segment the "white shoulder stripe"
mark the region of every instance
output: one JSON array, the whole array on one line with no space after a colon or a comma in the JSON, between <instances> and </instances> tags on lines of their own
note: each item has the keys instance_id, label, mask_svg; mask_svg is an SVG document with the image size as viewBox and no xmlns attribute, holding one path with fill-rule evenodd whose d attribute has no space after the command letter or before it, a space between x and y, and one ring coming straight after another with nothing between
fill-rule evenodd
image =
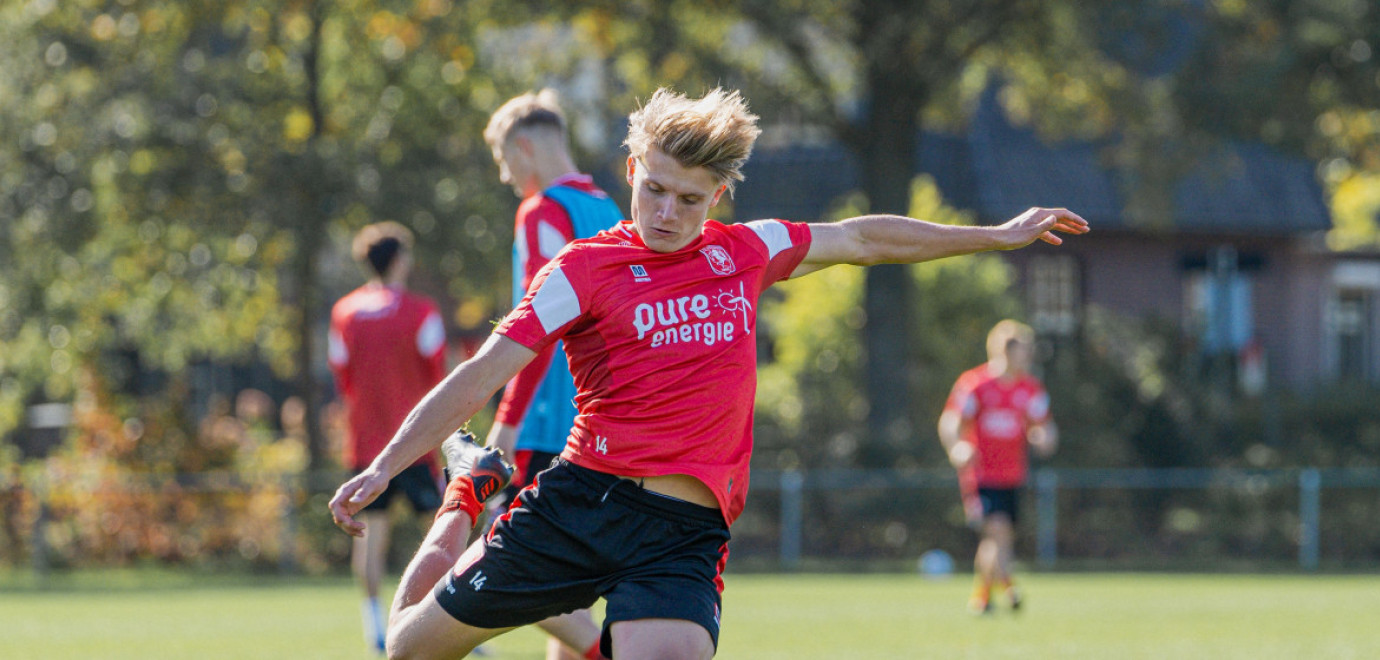
<instances>
[{"instance_id":1,"label":"white shoulder stripe","mask_svg":"<svg viewBox=\"0 0 1380 660\"><path fill-rule=\"evenodd\" d=\"M759 237L765 244L768 250L768 258L773 258L782 251L792 246L788 228L778 220L758 220L746 224L756 232Z\"/></svg>"},{"instance_id":2,"label":"white shoulder stripe","mask_svg":"<svg viewBox=\"0 0 1380 660\"><path fill-rule=\"evenodd\" d=\"M328 336L328 360L330 364L341 368L349 363L349 350L341 334L336 329L330 329Z\"/></svg>"},{"instance_id":3,"label":"white shoulder stripe","mask_svg":"<svg viewBox=\"0 0 1380 660\"><path fill-rule=\"evenodd\" d=\"M530 304L542 325L544 332L550 333L579 316L581 310L579 301L573 288L560 267L556 267L549 274L533 297Z\"/></svg>"},{"instance_id":4,"label":"white shoulder stripe","mask_svg":"<svg viewBox=\"0 0 1380 660\"><path fill-rule=\"evenodd\" d=\"M419 328L415 339L419 355L428 358L433 356L445 346L446 333L443 321L437 312L431 311Z\"/></svg>"},{"instance_id":5,"label":"white shoulder stripe","mask_svg":"<svg viewBox=\"0 0 1380 660\"><path fill-rule=\"evenodd\" d=\"M544 258L548 260L554 257L566 243L565 236L558 230L549 223L543 221L538 223L537 231L538 235L538 244L540 253Z\"/></svg>"}]
</instances>

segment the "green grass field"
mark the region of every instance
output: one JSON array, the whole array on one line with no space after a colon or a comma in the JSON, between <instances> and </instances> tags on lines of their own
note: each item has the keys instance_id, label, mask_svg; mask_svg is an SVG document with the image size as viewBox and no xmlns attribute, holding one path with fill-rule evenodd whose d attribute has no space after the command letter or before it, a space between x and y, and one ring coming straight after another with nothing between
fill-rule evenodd
<instances>
[{"instance_id":1,"label":"green grass field","mask_svg":"<svg viewBox=\"0 0 1380 660\"><path fill-rule=\"evenodd\" d=\"M976 618L963 611L969 583L965 575L935 582L911 575L728 575L719 658L777 659L894 658L1380 658L1380 576L1299 576L1128 574L1037 574L1024 577L1029 605L1023 613ZM143 572L64 574L40 588L24 577L0 577L0 659L94 658L367 658L358 628L358 601L349 580L211 577ZM542 637L528 628L490 642L491 658L541 659Z\"/></svg>"}]
</instances>

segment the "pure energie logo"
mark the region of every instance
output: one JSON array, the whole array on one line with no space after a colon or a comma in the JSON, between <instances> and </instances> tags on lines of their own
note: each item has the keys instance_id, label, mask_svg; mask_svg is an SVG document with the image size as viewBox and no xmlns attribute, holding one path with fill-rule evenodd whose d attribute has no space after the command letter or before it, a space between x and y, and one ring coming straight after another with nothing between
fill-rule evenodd
<instances>
[{"instance_id":1,"label":"pure energie logo","mask_svg":"<svg viewBox=\"0 0 1380 660\"><path fill-rule=\"evenodd\" d=\"M638 304L634 310L634 324L639 341L650 335L652 348L671 344L696 343L712 346L720 342L734 341L739 325L731 315L741 315L742 334L750 332L751 303L745 298L743 284L739 283L738 292L720 291L712 300L713 306L718 307L719 318L710 318L715 315L711 305L711 297L703 294L670 298L660 301Z\"/></svg>"}]
</instances>

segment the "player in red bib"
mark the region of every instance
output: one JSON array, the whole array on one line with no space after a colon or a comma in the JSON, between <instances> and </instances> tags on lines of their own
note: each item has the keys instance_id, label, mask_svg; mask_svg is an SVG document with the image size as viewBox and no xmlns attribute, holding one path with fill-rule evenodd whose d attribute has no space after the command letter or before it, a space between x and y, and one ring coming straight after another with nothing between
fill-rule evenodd
<instances>
[{"instance_id":1,"label":"player in red bib","mask_svg":"<svg viewBox=\"0 0 1380 660\"><path fill-rule=\"evenodd\" d=\"M1021 606L1021 593L1012 583L1011 573L1019 490L1026 483L1028 468L1027 445L1043 458L1054 452L1058 434L1049 412L1049 397L1040 381L1028 373L1034 342L1034 333L1027 325L1004 319L990 331L986 342L989 361L962 374L954 385L939 422L939 435L952 463L958 471L961 495L967 517L981 535L975 558L975 584L968 608L975 613L991 612L990 594L994 584L1004 590L1014 611Z\"/></svg>"},{"instance_id":2,"label":"player in red bib","mask_svg":"<svg viewBox=\"0 0 1380 660\"><path fill-rule=\"evenodd\" d=\"M514 304L520 302L538 271L570 241L590 237L622 220L622 212L589 175L579 172L569 151L565 116L553 90L512 97L493 113L484 133L503 181L522 199L515 220L512 272ZM506 386L485 444L511 456L515 468L511 486L489 502L491 511L503 512L521 487L525 487L537 473L550 466L563 449L576 412L574 404L575 388L565 355L557 343L550 344ZM598 653L599 629L586 609L539 623L552 636L547 642L547 660L574 660L603 657Z\"/></svg>"},{"instance_id":3,"label":"player in red bib","mask_svg":"<svg viewBox=\"0 0 1380 660\"><path fill-rule=\"evenodd\" d=\"M390 622L389 652L399 657L461 655L506 630L605 599L603 652L611 657L708 658L715 653L730 524L742 510L748 484L756 358L757 297L771 283L837 264L911 263L991 249L1014 249L1038 240L1061 244L1054 232L1084 233L1088 223L1068 210L1034 208L997 227L944 226L899 216L875 215L816 225L769 220L729 226L707 220L707 213L740 176L760 129L738 93L717 89L696 100L662 88L629 118L627 179L633 191L629 221L592 239L574 241L541 270L521 304L507 316L475 357L458 367L417 408L370 470L342 485L331 502L332 518L349 534L363 531L353 516L403 464L435 446L483 406L488 397L546 346L562 338L576 383L579 414L560 463L540 475L489 533L465 550L446 571L433 569L481 506L471 494L477 480L460 475L448 486L447 503L399 589L413 598ZM430 597L418 586L429 576L435 586Z\"/></svg>"},{"instance_id":4,"label":"player in red bib","mask_svg":"<svg viewBox=\"0 0 1380 660\"><path fill-rule=\"evenodd\" d=\"M445 374L445 329L436 305L430 299L407 291L405 285L410 269L412 232L397 223L388 222L365 226L354 239L353 257L373 273L368 282L339 300L332 309L328 347L328 360L348 412L348 437L344 447L344 465L358 474L378 456L412 408ZM382 495L360 513L372 532L355 540L352 550L352 566L366 594L363 610L366 639L383 652L385 624L377 598L390 536L388 506L395 492L406 496L417 512L431 512L440 506L440 475L434 452L426 452L392 480Z\"/></svg>"}]
</instances>

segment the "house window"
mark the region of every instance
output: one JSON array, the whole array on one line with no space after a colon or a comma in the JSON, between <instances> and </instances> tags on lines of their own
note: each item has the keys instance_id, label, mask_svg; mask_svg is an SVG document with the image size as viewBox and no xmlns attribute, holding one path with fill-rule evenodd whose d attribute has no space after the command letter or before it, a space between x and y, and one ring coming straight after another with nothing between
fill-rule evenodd
<instances>
[{"instance_id":1,"label":"house window","mask_svg":"<svg viewBox=\"0 0 1380 660\"><path fill-rule=\"evenodd\" d=\"M1237 353L1254 337L1252 294L1253 285L1250 275L1234 270L1190 272L1185 281L1185 329L1188 335L1198 340L1201 351L1206 354Z\"/></svg>"},{"instance_id":2,"label":"house window","mask_svg":"<svg viewBox=\"0 0 1380 660\"><path fill-rule=\"evenodd\" d=\"M1077 326L1079 307L1081 296L1076 258L1068 255L1042 255L1033 257L1029 262L1027 291L1031 322L1035 329L1042 334L1063 335L1072 334Z\"/></svg>"},{"instance_id":3,"label":"house window","mask_svg":"<svg viewBox=\"0 0 1380 660\"><path fill-rule=\"evenodd\" d=\"M1338 379L1361 381L1368 380L1371 359L1369 338L1370 334L1371 296L1369 291L1358 289L1344 289L1338 291L1332 307L1331 324L1334 340Z\"/></svg>"}]
</instances>

